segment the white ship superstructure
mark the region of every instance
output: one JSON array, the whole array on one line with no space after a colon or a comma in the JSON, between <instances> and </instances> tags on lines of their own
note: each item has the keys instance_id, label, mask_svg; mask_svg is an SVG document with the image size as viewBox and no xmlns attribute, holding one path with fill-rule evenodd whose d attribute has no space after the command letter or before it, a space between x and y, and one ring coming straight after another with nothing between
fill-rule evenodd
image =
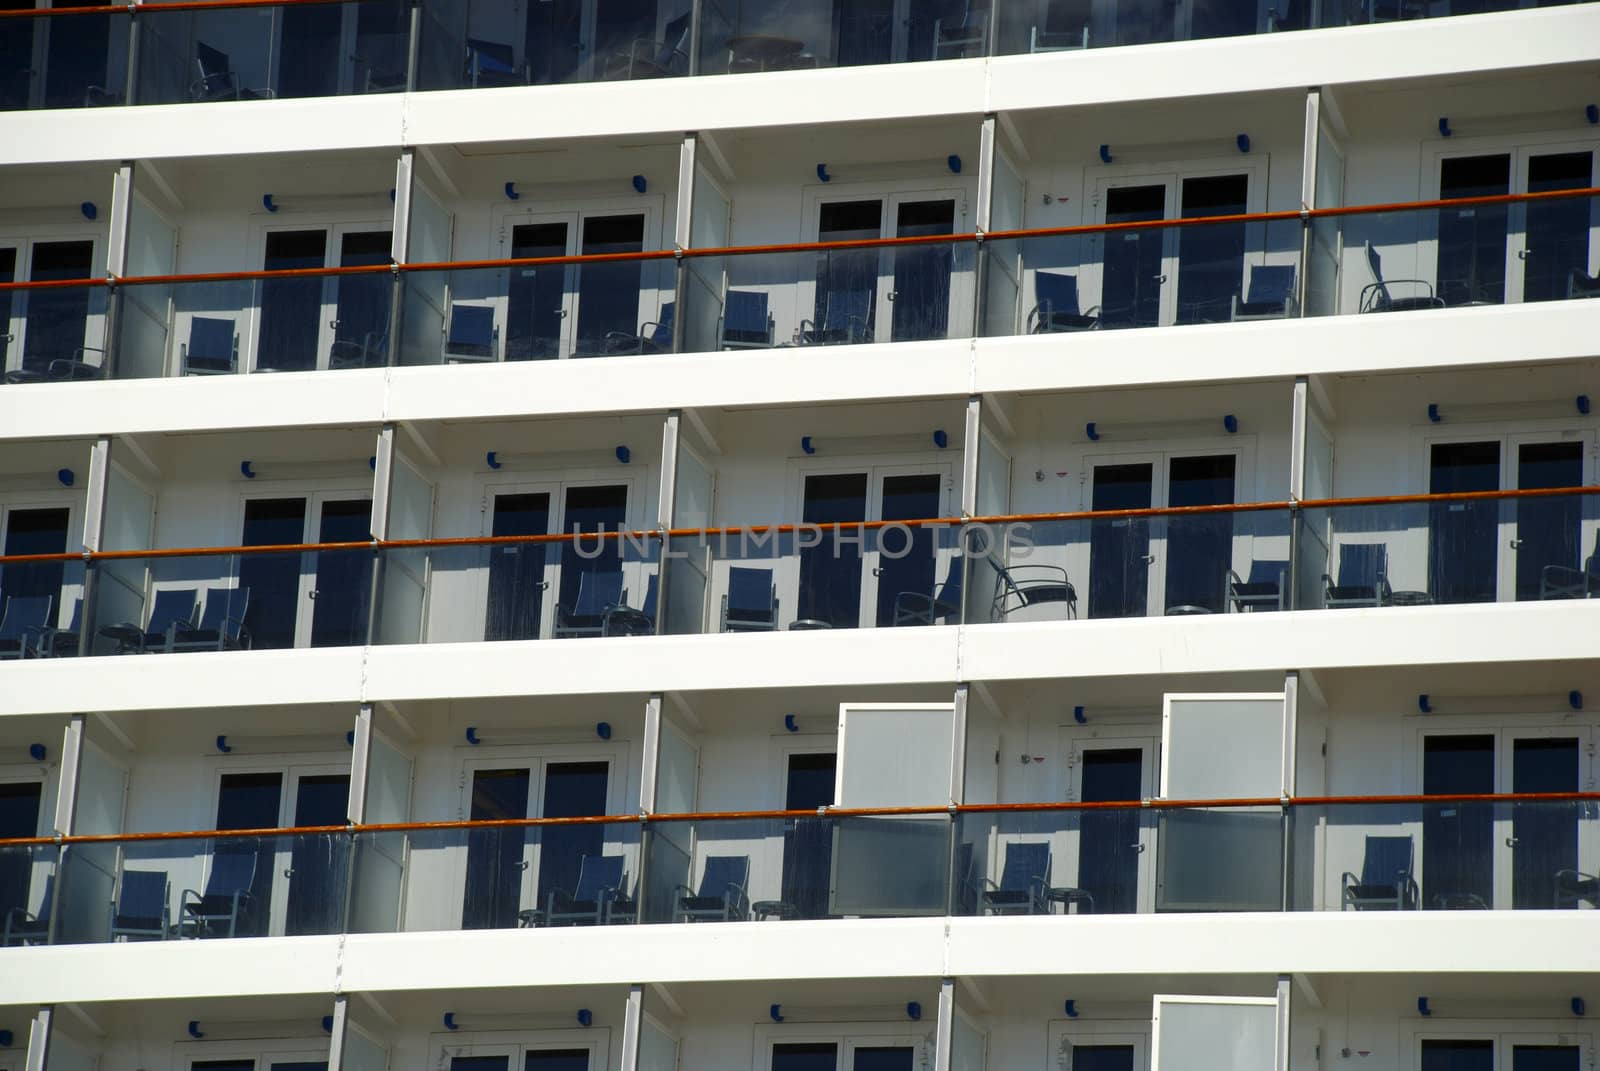
<instances>
[{"instance_id":1,"label":"white ship superstructure","mask_svg":"<svg viewBox=\"0 0 1600 1071\"><path fill-rule=\"evenodd\" d=\"M1593 1071L1600 1000L1600 714L1600 5L1462 0L138 0L22 0L0 10L0 1071Z\"/></svg>"}]
</instances>

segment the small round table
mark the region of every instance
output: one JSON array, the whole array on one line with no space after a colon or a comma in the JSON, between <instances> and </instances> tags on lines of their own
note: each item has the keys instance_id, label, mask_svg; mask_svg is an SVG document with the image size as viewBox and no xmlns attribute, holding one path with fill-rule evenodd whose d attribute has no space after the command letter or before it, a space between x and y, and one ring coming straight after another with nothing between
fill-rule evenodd
<instances>
[{"instance_id":1,"label":"small round table","mask_svg":"<svg viewBox=\"0 0 1600 1071\"><path fill-rule=\"evenodd\" d=\"M1213 613L1210 609L1202 606L1187 604L1181 604L1166 608L1165 616L1178 616L1207 615Z\"/></svg>"},{"instance_id":2,"label":"small round table","mask_svg":"<svg viewBox=\"0 0 1600 1071\"><path fill-rule=\"evenodd\" d=\"M1084 889L1072 887L1052 887L1046 891L1046 899L1049 903L1062 905L1062 914L1072 914L1073 905L1077 905L1077 914L1093 913L1094 907L1092 894Z\"/></svg>"},{"instance_id":3,"label":"small round table","mask_svg":"<svg viewBox=\"0 0 1600 1071\"><path fill-rule=\"evenodd\" d=\"M1432 595L1426 591L1410 590L1392 591L1385 602L1389 605L1400 606L1410 606L1433 605Z\"/></svg>"},{"instance_id":4,"label":"small round table","mask_svg":"<svg viewBox=\"0 0 1600 1071\"><path fill-rule=\"evenodd\" d=\"M129 624L103 626L99 630L99 634L116 642L118 655L138 651L142 648L145 632L137 626Z\"/></svg>"},{"instance_id":5,"label":"small round table","mask_svg":"<svg viewBox=\"0 0 1600 1071\"><path fill-rule=\"evenodd\" d=\"M799 918L798 908L792 904L778 900L762 900L751 903L751 909L756 921L763 921L769 919L794 920Z\"/></svg>"},{"instance_id":6,"label":"small round table","mask_svg":"<svg viewBox=\"0 0 1600 1071\"><path fill-rule=\"evenodd\" d=\"M797 619L788 626L789 630L796 631L830 630L834 627L828 622L816 619Z\"/></svg>"}]
</instances>

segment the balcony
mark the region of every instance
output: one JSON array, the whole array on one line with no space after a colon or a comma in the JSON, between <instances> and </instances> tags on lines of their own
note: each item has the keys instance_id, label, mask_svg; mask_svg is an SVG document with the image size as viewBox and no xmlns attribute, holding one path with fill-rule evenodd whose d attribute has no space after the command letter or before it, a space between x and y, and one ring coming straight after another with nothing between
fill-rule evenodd
<instances>
[{"instance_id":1,"label":"balcony","mask_svg":"<svg viewBox=\"0 0 1600 1071\"><path fill-rule=\"evenodd\" d=\"M639 817L512 818L497 812L525 812L528 784L502 770L475 773L475 821L360 826L67 838L58 858L54 844L3 845L9 945L166 941L355 933L867 918L1066 916L1147 913L1323 911L1580 910L1598 907L1594 794L1549 793L1494 799L1445 794L1373 801L1255 800L1134 803L973 805L957 808L802 811ZM552 766L541 809L580 804L592 762ZM302 781L301 809L315 790Z\"/></svg>"},{"instance_id":2,"label":"balcony","mask_svg":"<svg viewBox=\"0 0 1600 1071\"><path fill-rule=\"evenodd\" d=\"M1474 200L1459 208L1313 210L1310 265L1296 263L1301 213L1256 213L1218 224L1204 218L990 233L980 250L973 236L951 235L949 218L918 233L901 206L901 236L883 238L875 228L837 231L858 236L784 249L687 249L681 318L668 251L641 251L643 217L590 217L575 248L567 224L530 226L518 257L482 262L392 264L386 223L365 231L345 226L330 242L327 226L267 233L262 270L127 276L113 287L79 276L91 266L44 267L56 243L37 243L25 278L14 270L0 288L12 324L5 377L12 384L503 362L720 351L747 354L777 348L1021 335L1061 335L1108 329L1239 322L1588 298L1600 293L1588 215L1596 194L1587 188ZM1445 220L1489 211L1501 221L1463 245L1436 238ZM113 298L121 304L117 337L106 340L107 309ZM990 269L980 298L975 280L980 256Z\"/></svg>"},{"instance_id":3,"label":"balcony","mask_svg":"<svg viewBox=\"0 0 1600 1071\"><path fill-rule=\"evenodd\" d=\"M1527 4L1364 0L1357 4L1182 3L1158 7L1106 0L1031 0L998 6L986 0L952 0L910 5L874 0L782 5L763 0L720 0L695 6L681 0L661 0L617 9L594 0L565 0L534 12L511 14L472 0L425 0L414 24L399 0L353 3L245 6L214 3L199 9L164 11L157 2L138 12L75 11L71 8L27 9L6 17L0 47L14 72L0 89L0 106L8 110L303 98L405 91L489 88L853 66L1068 51L1374 24L1516 9Z\"/></svg>"}]
</instances>

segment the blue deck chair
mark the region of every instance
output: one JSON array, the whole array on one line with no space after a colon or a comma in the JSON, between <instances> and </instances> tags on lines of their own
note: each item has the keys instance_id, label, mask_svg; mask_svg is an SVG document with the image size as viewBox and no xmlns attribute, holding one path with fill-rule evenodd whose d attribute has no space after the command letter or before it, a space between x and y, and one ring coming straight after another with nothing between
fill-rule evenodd
<instances>
[{"instance_id":1,"label":"blue deck chair","mask_svg":"<svg viewBox=\"0 0 1600 1071\"><path fill-rule=\"evenodd\" d=\"M1041 842L1030 843L1013 842L1006 844L1001 878L998 884L985 877L979 898L983 913L991 915L1022 914L1046 914L1049 910L1051 852L1049 844Z\"/></svg>"},{"instance_id":2,"label":"blue deck chair","mask_svg":"<svg viewBox=\"0 0 1600 1071\"><path fill-rule=\"evenodd\" d=\"M125 623L101 627L100 634L117 641L119 653L142 653L170 651L178 629L192 627L198 603L198 591L193 588L168 588L156 592L147 624L142 627L136 623Z\"/></svg>"},{"instance_id":3,"label":"blue deck chair","mask_svg":"<svg viewBox=\"0 0 1600 1071\"><path fill-rule=\"evenodd\" d=\"M699 888L695 890L683 885L678 886L676 921L742 921L748 917L749 907L747 892L750 864L749 856L707 856Z\"/></svg>"},{"instance_id":4,"label":"blue deck chair","mask_svg":"<svg viewBox=\"0 0 1600 1071\"><path fill-rule=\"evenodd\" d=\"M1080 312L1077 282L1075 275L1039 271L1034 276L1036 306L1029 312L1027 327L1028 333L1056 333L1099 329L1098 305L1085 312Z\"/></svg>"},{"instance_id":5,"label":"blue deck chair","mask_svg":"<svg viewBox=\"0 0 1600 1071\"><path fill-rule=\"evenodd\" d=\"M518 66L515 62L515 53L512 45L471 38L467 38L464 84L470 88L526 85L531 81L527 65Z\"/></svg>"},{"instance_id":6,"label":"blue deck chair","mask_svg":"<svg viewBox=\"0 0 1600 1071\"><path fill-rule=\"evenodd\" d=\"M586 855L581 859L578 879L571 893L560 889L552 890L548 895L544 921L546 925L601 924L607 909L626 882L623 856Z\"/></svg>"},{"instance_id":7,"label":"blue deck chair","mask_svg":"<svg viewBox=\"0 0 1600 1071\"><path fill-rule=\"evenodd\" d=\"M1252 561L1248 576L1242 579L1236 571L1228 570L1225 579L1225 612L1273 611L1285 609L1286 581L1289 562L1285 561Z\"/></svg>"},{"instance_id":8,"label":"blue deck chair","mask_svg":"<svg viewBox=\"0 0 1600 1071\"><path fill-rule=\"evenodd\" d=\"M65 628L47 627L41 630L34 654L40 657L69 657L77 655L82 630L83 600L80 596L75 600L69 624Z\"/></svg>"},{"instance_id":9,"label":"blue deck chair","mask_svg":"<svg viewBox=\"0 0 1600 1071\"><path fill-rule=\"evenodd\" d=\"M237 370L238 334L233 319L195 316L191 319L189 341L180 347L181 375L231 374Z\"/></svg>"},{"instance_id":10,"label":"blue deck chair","mask_svg":"<svg viewBox=\"0 0 1600 1071\"><path fill-rule=\"evenodd\" d=\"M626 602L626 593L621 572L589 573L581 574L577 597L570 607L558 605L555 634L558 638L565 637L602 634L607 611Z\"/></svg>"},{"instance_id":11,"label":"blue deck chair","mask_svg":"<svg viewBox=\"0 0 1600 1071\"><path fill-rule=\"evenodd\" d=\"M189 99L198 102L265 99L275 96L273 90L264 88L254 89L242 87L231 67L231 62L227 53L201 42L196 42L196 62L199 78L188 87Z\"/></svg>"},{"instance_id":12,"label":"blue deck chair","mask_svg":"<svg viewBox=\"0 0 1600 1071\"><path fill-rule=\"evenodd\" d=\"M446 362L460 363L494 361L496 354L499 332L495 319L495 311L491 307L453 303L450 309L450 319L442 354Z\"/></svg>"},{"instance_id":13,"label":"blue deck chair","mask_svg":"<svg viewBox=\"0 0 1600 1071\"><path fill-rule=\"evenodd\" d=\"M769 296L766 292L730 290L726 296L718 335L720 349L740 349L769 348L774 345L775 323L769 312Z\"/></svg>"},{"instance_id":14,"label":"blue deck chair","mask_svg":"<svg viewBox=\"0 0 1600 1071\"><path fill-rule=\"evenodd\" d=\"M686 14L667 22L661 40L649 37L635 39L626 50L617 52L605 61L602 77L608 80L622 78L631 79L665 77L688 74L689 63L690 15Z\"/></svg>"},{"instance_id":15,"label":"blue deck chair","mask_svg":"<svg viewBox=\"0 0 1600 1071\"><path fill-rule=\"evenodd\" d=\"M1365 838L1364 857L1360 876L1345 871L1341 880L1341 910L1403 910L1416 909L1419 901L1419 889L1414 877L1414 852L1412 836L1369 836Z\"/></svg>"},{"instance_id":16,"label":"blue deck chair","mask_svg":"<svg viewBox=\"0 0 1600 1071\"><path fill-rule=\"evenodd\" d=\"M1034 24L1030 31L1030 53L1086 49L1088 45L1092 12L1091 0L1046 0L1041 23Z\"/></svg>"},{"instance_id":17,"label":"blue deck chair","mask_svg":"<svg viewBox=\"0 0 1600 1071\"><path fill-rule=\"evenodd\" d=\"M1232 296L1231 321L1243 321L1287 318L1296 307L1295 288L1295 267L1291 265L1262 265L1251 268L1246 300L1241 300L1238 294Z\"/></svg>"},{"instance_id":18,"label":"blue deck chair","mask_svg":"<svg viewBox=\"0 0 1600 1071\"><path fill-rule=\"evenodd\" d=\"M48 944L50 933L50 925L54 896L54 874L45 879L40 906L37 913L29 913L25 904L8 909L0 926L0 947L9 947L30 944Z\"/></svg>"},{"instance_id":19,"label":"blue deck chair","mask_svg":"<svg viewBox=\"0 0 1600 1071\"><path fill-rule=\"evenodd\" d=\"M1588 598L1600 597L1600 532L1597 532L1595 549L1586 560L1582 569L1553 564L1544 566L1540 574L1540 599Z\"/></svg>"},{"instance_id":20,"label":"blue deck chair","mask_svg":"<svg viewBox=\"0 0 1600 1071\"><path fill-rule=\"evenodd\" d=\"M42 655L40 641L51 620L51 610L54 604L53 596L7 596L0 610L0 659L18 659Z\"/></svg>"},{"instance_id":21,"label":"blue deck chair","mask_svg":"<svg viewBox=\"0 0 1600 1071\"><path fill-rule=\"evenodd\" d=\"M1362 313L1400 311L1445 307L1444 301L1435 296L1432 284L1420 279L1387 280L1383 277L1381 257L1376 247L1369 240L1365 246L1365 256L1374 281L1362 289L1357 310ZM1390 286L1404 285L1416 288L1418 292L1412 296L1397 298L1391 293Z\"/></svg>"},{"instance_id":22,"label":"blue deck chair","mask_svg":"<svg viewBox=\"0 0 1600 1071\"><path fill-rule=\"evenodd\" d=\"M225 841L213 849L209 876L203 893L188 889L183 890L180 899L180 923L189 937L235 936L241 923L248 920L253 910L254 900L251 890L254 883L260 848L254 839Z\"/></svg>"},{"instance_id":23,"label":"blue deck chair","mask_svg":"<svg viewBox=\"0 0 1600 1071\"><path fill-rule=\"evenodd\" d=\"M675 314L675 302L663 302L658 321L644 323L637 334L621 331L609 331L605 337L605 353L609 355L654 354L671 353L673 345Z\"/></svg>"},{"instance_id":24,"label":"blue deck chair","mask_svg":"<svg viewBox=\"0 0 1600 1071\"><path fill-rule=\"evenodd\" d=\"M802 320L799 341L804 345L827 345L871 342L873 337L870 320L874 295L871 289L840 290L827 291L824 307L824 315L820 325L811 320Z\"/></svg>"},{"instance_id":25,"label":"blue deck chair","mask_svg":"<svg viewBox=\"0 0 1600 1071\"><path fill-rule=\"evenodd\" d=\"M207 591L203 610L198 625L192 627L181 622L177 623L171 649L176 651L249 649L251 637L243 622L249 605L250 587L226 588L212 587Z\"/></svg>"},{"instance_id":26,"label":"blue deck chair","mask_svg":"<svg viewBox=\"0 0 1600 1071\"><path fill-rule=\"evenodd\" d=\"M722 597L721 618L721 632L770 631L777 629L778 611L778 599L771 569L740 567L730 567L727 593Z\"/></svg>"},{"instance_id":27,"label":"blue deck chair","mask_svg":"<svg viewBox=\"0 0 1600 1071\"><path fill-rule=\"evenodd\" d=\"M944 582L931 594L920 592L899 592L895 598L893 625L934 625L960 613L963 603L963 591L964 567L962 558L951 560Z\"/></svg>"},{"instance_id":28,"label":"blue deck chair","mask_svg":"<svg viewBox=\"0 0 1600 1071\"><path fill-rule=\"evenodd\" d=\"M1376 607L1388 602L1391 589L1387 576L1387 545L1382 543L1345 543L1339 547L1339 565L1336 579L1328 574L1321 576L1325 589L1325 607L1364 606Z\"/></svg>"},{"instance_id":29,"label":"blue deck chair","mask_svg":"<svg viewBox=\"0 0 1600 1071\"><path fill-rule=\"evenodd\" d=\"M655 633L659 584L659 574L653 574L648 577L646 594L642 607L637 609L624 604L609 607L603 615L602 636L651 635Z\"/></svg>"},{"instance_id":30,"label":"blue deck chair","mask_svg":"<svg viewBox=\"0 0 1600 1071\"><path fill-rule=\"evenodd\" d=\"M987 3L982 0L967 0L958 17L936 19L934 25L932 55L933 60L986 55L987 50L987 37L989 14Z\"/></svg>"},{"instance_id":31,"label":"blue deck chair","mask_svg":"<svg viewBox=\"0 0 1600 1071\"><path fill-rule=\"evenodd\" d=\"M118 899L111 904L109 924L110 940L114 942L120 937L130 940L150 939L163 940L171 933L170 906L170 883L166 871L123 871Z\"/></svg>"}]
</instances>

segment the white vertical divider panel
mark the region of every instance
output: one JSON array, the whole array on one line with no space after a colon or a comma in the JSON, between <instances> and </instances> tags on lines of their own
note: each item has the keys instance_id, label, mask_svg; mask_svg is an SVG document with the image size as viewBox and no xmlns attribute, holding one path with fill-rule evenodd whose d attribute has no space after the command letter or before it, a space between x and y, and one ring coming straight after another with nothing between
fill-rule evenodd
<instances>
[{"instance_id":1,"label":"white vertical divider panel","mask_svg":"<svg viewBox=\"0 0 1600 1071\"><path fill-rule=\"evenodd\" d=\"M88 478L85 489L86 497L82 538L83 549L90 552L99 551L101 543L105 516L105 501L108 484L111 449L111 438L101 436L91 449Z\"/></svg>"},{"instance_id":2,"label":"white vertical divider panel","mask_svg":"<svg viewBox=\"0 0 1600 1071\"><path fill-rule=\"evenodd\" d=\"M58 775L57 798L53 826L56 835L66 835L72 833L77 800L85 730L85 717L80 714L72 717L64 732Z\"/></svg>"},{"instance_id":3,"label":"white vertical divider panel","mask_svg":"<svg viewBox=\"0 0 1600 1071\"><path fill-rule=\"evenodd\" d=\"M645 710L642 766L640 784L639 814L649 815L655 811L657 803L657 788L661 755L662 711L662 693L656 693L647 698Z\"/></svg>"},{"instance_id":4,"label":"white vertical divider panel","mask_svg":"<svg viewBox=\"0 0 1600 1071\"><path fill-rule=\"evenodd\" d=\"M1276 1007L1275 1056L1274 1066L1275 1071L1289 1071L1291 1044L1291 978L1285 975L1277 979Z\"/></svg>"},{"instance_id":5,"label":"white vertical divider panel","mask_svg":"<svg viewBox=\"0 0 1600 1071\"><path fill-rule=\"evenodd\" d=\"M348 1026L348 997L342 994L335 997L330 1034L328 1071L345 1071L346 1059L346 1045Z\"/></svg>"},{"instance_id":6,"label":"white vertical divider panel","mask_svg":"<svg viewBox=\"0 0 1600 1071\"><path fill-rule=\"evenodd\" d=\"M956 686L952 710L951 737L951 772L949 793L951 805L959 805L965 802L965 781L968 726L969 684L962 683Z\"/></svg>"},{"instance_id":7,"label":"white vertical divider panel","mask_svg":"<svg viewBox=\"0 0 1600 1071\"><path fill-rule=\"evenodd\" d=\"M1152 1038L1152 1071L1215 1071L1224 1067L1230 1071L1274 1071L1278 1066L1279 997L1192 996L1157 994L1153 997Z\"/></svg>"},{"instance_id":8,"label":"white vertical divider panel","mask_svg":"<svg viewBox=\"0 0 1600 1071\"><path fill-rule=\"evenodd\" d=\"M374 460L374 478L371 513L371 535L377 539L388 539L389 518L395 456L395 424L389 423L382 426L377 437Z\"/></svg>"},{"instance_id":9,"label":"white vertical divider panel","mask_svg":"<svg viewBox=\"0 0 1600 1071\"><path fill-rule=\"evenodd\" d=\"M640 1038L643 1016L643 985L635 984L630 987L626 1003L621 1043L620 1064L620 1071L640 1071Z\"/></svg>"},{"instance_id":10,"label":"white vertical divider panel","mask_svg":"<svg viewBox=\"0 0 1600 1071\"><path fill-rule=\"evenodd\" d=\"M1293 501L1301 501L1305 496L1305 478L1308 420L1309 383L1306 377L1302 376L1295 380L1292 396L1289 496Z\"/></svg>"},{"instance_id":11,"label":"white vertical divider panel","mask_svg":"<svg viewBox=\"0 0 1600 1071\"><path fill-rule=\"evenodd\" d=\"M954 1019L955 1015L954 998L954 981L949 977L941 979L938 1001L938 1011L934 1043L933 1071L951 1071Z\"/></svg>"},{"instance_id":12,"label":"white vertical divider panel","mask_svg":"<svg viewBox=\"0 0 1600 1071\"><path fill-rule=\"evenodd\" d=\"M982 426L981 418L982 400L979 395L970 395L965 409L961 496L961 514L964 521L978 514L978 487Z\"/></svg>"},{"instance_id":13,"label":"white vertical divider panel","mask_svg":"<svg viewBox=\"0 0 1600 1071\"><path fill-rule=\"evenodd\" d=\"M30 1023L28 1045L24 1066L27 1071L44 1071L48 1064L54 1006L40 1006Z\"/></svg>"},{"instance_id":14,"label":"white vertical divider panel","mask_svg":"<svg viewBox=\"0 0 1600 1071\"><path fill-rule=\"evenodd\" d=\"M1293 798L1296 793L1296 765L1298 729L1299 671L1290 669L1285 676L1282 739L1281 782L1280 796L1286 800Z\"/></svg>"},{"instance_id":15,"label":"white vertical divider panel","mask_svg":"<svg viewBox=\"0 0 1600 1071\"><path fill-rule=\"evenodd\" d=\"M353 824L361 824L365 822L366 807L371 755L373 710L371 704L361 704L355 719L347 809L347 819Z\"/></svg>"}]
</instances>

